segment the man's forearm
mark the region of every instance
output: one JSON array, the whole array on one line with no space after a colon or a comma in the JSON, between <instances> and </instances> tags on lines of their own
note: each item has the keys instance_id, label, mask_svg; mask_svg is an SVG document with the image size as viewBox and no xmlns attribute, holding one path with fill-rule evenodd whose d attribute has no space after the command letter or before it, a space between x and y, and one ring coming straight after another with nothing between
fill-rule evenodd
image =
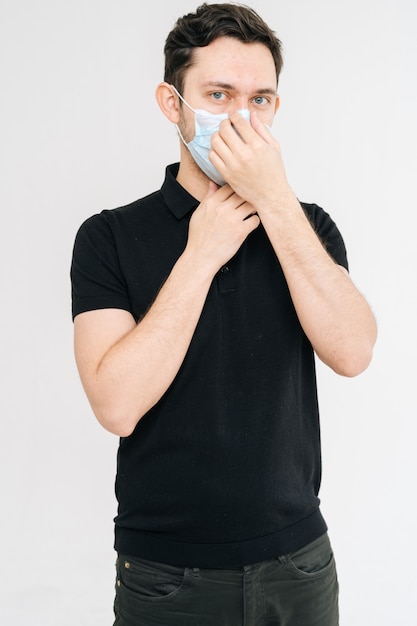
<instances>
[{"instance_id":1,"label":"man's forearm","mask_svg":"<svg viewBox=\"0 0 417 626\"><path fill-rule=\"evenodd\" d=\"M288 194L280 200L280 206L259 213L264 227L279 259L285 275L300 323L319 357L337 373L347 376L355 376L367 367L372 357L372 352L376 337L376 325L374 317L367 302L357 289L345 270L336 264L323 247L295 196Z\"/></svg>"}]
</instances>

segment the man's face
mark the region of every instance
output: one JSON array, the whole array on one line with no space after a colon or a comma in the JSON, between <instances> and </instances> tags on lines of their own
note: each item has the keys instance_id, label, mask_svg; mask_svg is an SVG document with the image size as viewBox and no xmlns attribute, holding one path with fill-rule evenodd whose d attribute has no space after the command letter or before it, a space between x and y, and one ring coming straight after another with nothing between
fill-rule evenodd
<instances>
[{"instance_id":1,"label":"man's face","mask_svg":"<svg viewBox=\"0 0 417 626\"><path fill-rule=\"evenodd\" d=\"M279 103L276 92L277 86L277 77L272 54L265 45L258 43L244 43L234 38L224 37L217 39L207 46L195 49L193 59L194 63L185 76L183 93L182 95L189 105L195 109L203 109L212 113L229 113L241 109L255 110L263 122L270 126ZM181 108L180 129L186 141L191 141L195 134L194 113L184 105Z\"/></svg>"}]
</instances>

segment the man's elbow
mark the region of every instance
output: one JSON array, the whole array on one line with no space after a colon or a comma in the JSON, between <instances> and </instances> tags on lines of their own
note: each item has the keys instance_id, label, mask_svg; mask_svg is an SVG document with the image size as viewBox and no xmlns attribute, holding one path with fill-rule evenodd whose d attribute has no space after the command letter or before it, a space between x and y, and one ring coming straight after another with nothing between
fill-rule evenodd
<instances>
[{"instance_id":1,"label":"man's elbow","mask_svg":"<svg viewBox=\"0 0 417 626\"><path fill-rule=\"evenodd\" d=\"M373 356L373 344L369 343L359 348L352 350L348 350L334 359L333 363L329 363L330 367L339 375L349 378L356 377L365 371L371 363Z\"/></svg>"},{"instance_id":2,"label":"man's elbow","mask_svg":"<svg viewBox=\"0 0 417 626\"><path fill-rule=\"evenodd\" d=\"M98 408L93 406L92 408L97 420L104 429L119 437L127 437L131 435L135 429L137 424L143 415L129 411L123 411L108 407L103 408L103 407Z\"/></svg>"},{"instance_id":3,"label":"man's elbow","mask_svg":"<svg viewBox=\"0 0 417 626\"><path fill-rule=\"evenodd\" d=\"M98 417L97 419L103 428L113 434L117 436L122 438L130 436L133 432L135 427L133 427L129 424L121 423L115 420L105 420Z\"/></svg>"}]
</instances>

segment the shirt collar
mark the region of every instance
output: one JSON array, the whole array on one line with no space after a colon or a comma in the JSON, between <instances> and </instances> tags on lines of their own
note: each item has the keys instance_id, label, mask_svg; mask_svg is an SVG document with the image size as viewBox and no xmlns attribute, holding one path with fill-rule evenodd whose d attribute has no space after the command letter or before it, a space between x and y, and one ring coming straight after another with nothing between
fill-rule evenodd
<instances>
[{"instance_id":1,"label":"shirt collar","mask_svg":"<svg viewBox=\"0 0 417 626\"><path fill-rule=\"evenodd\" d=\"M173 214L179 219L181 219L194 210L200 203L177 182L176 178L179 168L179 163L167 165L165 179L161 189L162 196L166 204Z\"/></svg>"}]
</instances>

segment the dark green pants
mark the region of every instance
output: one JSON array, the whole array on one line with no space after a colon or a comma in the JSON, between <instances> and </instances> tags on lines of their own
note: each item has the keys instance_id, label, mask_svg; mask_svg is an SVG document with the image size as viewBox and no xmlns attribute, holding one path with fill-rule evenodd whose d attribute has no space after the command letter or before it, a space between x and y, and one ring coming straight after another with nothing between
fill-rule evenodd
<instances>
[{"instance_id":1,"label":"dark green pants","mask_svg":"<svg viewBox=\"0 0 417 626\"><path fill-rule=\"evenodd\" d=\"M221 570L190 568L182 568L159 564L119 554L117 561L117 570L114 626L338 626L338 585L335 564L327 534L293 554L234 570Z\"/></svg>"}]
</instances>

